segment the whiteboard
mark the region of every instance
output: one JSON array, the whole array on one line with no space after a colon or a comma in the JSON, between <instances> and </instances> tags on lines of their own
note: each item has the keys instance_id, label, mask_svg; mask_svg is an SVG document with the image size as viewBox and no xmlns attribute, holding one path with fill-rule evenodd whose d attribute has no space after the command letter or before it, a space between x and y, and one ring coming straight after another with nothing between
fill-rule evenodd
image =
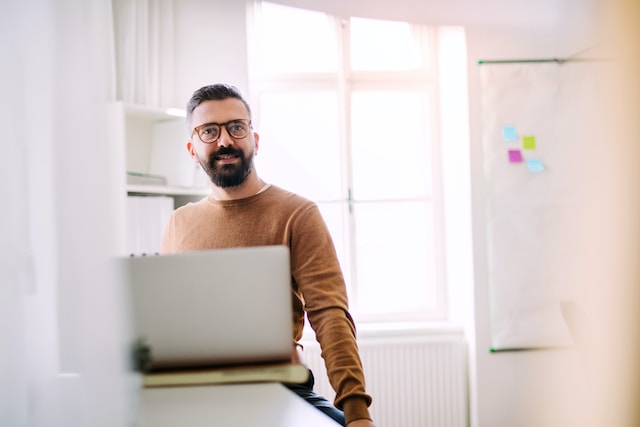
<instances>
[{"instance_id":1,"label":"whiteboard","mask_svg":"<svg viewBox=\"0 0 640 427\"><path fill-rule=\"evenodd\" d=\"M586 229L580 215L587 207L589 178L593 172L593 163L588 156L588 148L593 146L595 135L590 129L595 109L589 95L596 76L592 63L567 62L562 64L554 63L480 64L485 207L486 206L491 340L492 351L543 348L573 345L572 335L563 315L563 306L580 306L581 288L586 272L580 261L584 249L576 243L582 241Z\"/></svg>"}]
</instances>

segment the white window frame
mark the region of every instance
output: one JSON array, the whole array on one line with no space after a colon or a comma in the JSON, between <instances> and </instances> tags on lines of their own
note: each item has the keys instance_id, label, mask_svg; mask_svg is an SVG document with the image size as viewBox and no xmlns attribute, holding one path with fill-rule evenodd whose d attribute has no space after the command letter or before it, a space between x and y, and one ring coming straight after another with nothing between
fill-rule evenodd
<instances>
[{"instance_id":1,"label":"white window frame","mask_svg":"<svg viewBox=\"0 0 640 427\"><path fill-rule=\"evenodd\" d=\"M341 200L315 200L318 204L333 203L349 204L349 192L353 187L351 165L350 95L353 91L365 89L383 90L398 89L424 89L427 93L430 109L433 113L431 120L432 182L431 197L426 199L432 204L434 213L435 277L434 289L437 301L429 311L374 314L369 315L358 312L357 307L358 283L352 263L355 258L353 215L347 214L343 220L349 223L343 225L349 233L345 243L349 247L344 249L343 271L348 283L353 315L359 323L434 322L447 321L448 305L446 279L444 201L441 163L440 126L439 113L438 50L438 28L412 25L415 31L426 32L422 40L429 40L423 51L429 54L424 62L429 65L413 71L354 71L350 70L349 33L349 17L333 17L335 29L338 33L341 55L337 73L323 73L257 74L255 65L251 59L256 56L252 54L253 46L252 21L259 10L261 1L257 0L251 6L255 9L249 13L248 34L250 99L258 99L262 93L284 91L337 89L342 101L340 119L343 180L345 187ZM259 124L261 111L254 111L255 121ZM393 202L401 199L388 199L375 202Z\"/></svg>"}]
</instances>

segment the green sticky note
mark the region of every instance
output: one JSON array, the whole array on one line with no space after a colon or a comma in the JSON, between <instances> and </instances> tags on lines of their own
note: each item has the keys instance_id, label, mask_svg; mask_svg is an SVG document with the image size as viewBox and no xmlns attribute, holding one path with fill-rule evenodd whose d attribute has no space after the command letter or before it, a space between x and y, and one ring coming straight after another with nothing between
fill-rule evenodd
<instances>
[{"instance_id":1,"label":"green sticky note","mask_svg":"<svg viewBox=\"0 0 640 427\"><path fill-rule=\"evenodd\" d=\"M536 140L535 136L523 136L522 140L523 148L523 149L528 150L534 150L536 147Z\"/></svg>"}]
</instances>

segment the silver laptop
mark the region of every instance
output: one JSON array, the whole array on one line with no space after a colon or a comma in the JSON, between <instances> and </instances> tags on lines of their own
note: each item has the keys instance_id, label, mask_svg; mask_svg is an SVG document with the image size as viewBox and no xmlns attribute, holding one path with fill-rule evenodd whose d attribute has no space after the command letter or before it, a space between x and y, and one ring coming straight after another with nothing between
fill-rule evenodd
<instances>
[{"instance_id":1,"label":"silver laptop","mask_svg":"<svg viewBox=\"0 0 640 427\"><path fill-rule=\"evenodd\" d=\"M149 351L150 370L186 369L216 366L290 361L292 349L291 281L289 250L285 245L210 250L178 254L128 258L125 262L133 317L134 338L142 342Z\"/></svg>"}]
</instances>

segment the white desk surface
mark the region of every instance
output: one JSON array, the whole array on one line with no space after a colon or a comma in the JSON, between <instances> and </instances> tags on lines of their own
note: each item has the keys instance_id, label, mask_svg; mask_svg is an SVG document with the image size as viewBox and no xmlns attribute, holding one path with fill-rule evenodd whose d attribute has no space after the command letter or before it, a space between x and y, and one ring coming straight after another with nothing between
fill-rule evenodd
<instances>
[{"instance_id":1,"label":"white desk surface","mask_svg":"<svg viewBox=\"0 0 640 427\"><path fill-rule=\"evenodd\" d=\"M148 388L141 390L138 427L213 427L217 426L250 427L335 427L339 425L279 383L261 383L257 384L244 384L178 387Z\"/></svg>"}]
</instances>

